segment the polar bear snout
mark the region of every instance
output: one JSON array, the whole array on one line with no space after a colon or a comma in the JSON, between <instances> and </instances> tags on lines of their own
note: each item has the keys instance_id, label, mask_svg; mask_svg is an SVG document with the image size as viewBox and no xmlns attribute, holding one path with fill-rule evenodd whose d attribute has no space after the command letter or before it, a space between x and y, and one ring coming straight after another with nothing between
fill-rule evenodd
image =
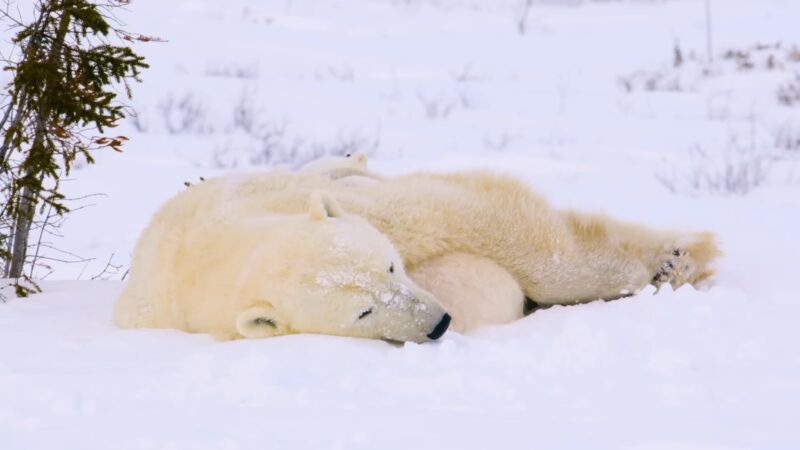
<instances>
[{"instance_id":1,"label":"polar bear snout","mask_svg":"<svg viewBox=\"0 0 800 450\"><path fill-rule=\"evenodd\" d=\"M451 321L451 316L447 313L445 313L442 318L439 322L434 328L427 336L430 340L435 340L441 337L445 333L449 326Z\"/></svg>"}]
</instances>

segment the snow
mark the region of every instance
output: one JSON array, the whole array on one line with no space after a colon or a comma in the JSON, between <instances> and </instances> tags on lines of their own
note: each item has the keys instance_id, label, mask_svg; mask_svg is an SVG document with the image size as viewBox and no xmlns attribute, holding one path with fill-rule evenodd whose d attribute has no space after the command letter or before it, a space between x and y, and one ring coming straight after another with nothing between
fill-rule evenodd
<instances>
[{"instance_id":1,"label":"snow","mask_svg":"<svg viewBox=\"0 0 800 450\"><path fill-rule=\"evenodd\" d=\"M5 449L46 449L453 448L574 448L644 450L791 449L800 447L800 364L796 259L800 251L800 150L779 146L778 134L798 136L800 109L779 104L775 90L795 77L797 66L741 72L722 61L709 79L693 64L682 71L671 68L673 46L705 57L704 1L535 2L525 36L518 35L514 17L521 2L480 0L294 0L290 1L136 0L121 17L130 30L164 37L168 42L137 45L152 66L134 91L140 126L128 121L118 131L132 138L123 154L97 154L98 164L74 171L65 186L72 197L102 192L75 205L94 204L71 215L53 246L93 260L73 264L50 262L54 271L42 270L44 294L0 304L0 435ZM712 287L647 290L625 300L542 310L518 322L465 335L449 332L438 342L397 346L378 341L308 335L230 342L168 330L117 330L111 322L111 308L137 236L161 202L197 179L250 168L270 150L274 164L297 167L308 153L347 149L370 151L370 166L384 174L481 168L515 174L559 207L597 211L659 227L713 230L725 251ZM713 2L715 54L765 43L800 44L800 3L790 0ZM691 88L674 92L623 89L620 77L660 71L679 78ZM201 115L185 132L170 133L164 108L187 97ZM753 164L764 164L760 180L739 194L712 187L731 169L753 170ZM252 122L233 121L237 105L248 113ZM120 269L100 274L110 257ZM169 118L175 126L183 116L173 108Z\"/></svg>"}]
</instances>

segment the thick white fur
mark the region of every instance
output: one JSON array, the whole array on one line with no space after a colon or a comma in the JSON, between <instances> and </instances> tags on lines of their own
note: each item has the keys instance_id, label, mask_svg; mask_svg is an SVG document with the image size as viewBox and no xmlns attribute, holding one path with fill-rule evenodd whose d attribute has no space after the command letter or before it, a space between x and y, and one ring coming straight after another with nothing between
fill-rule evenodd
<instances>
[{"instance_id":1,"label":"thick white fur","mask_svg":"<svg viewBox=\"0 0 800 450\"><path fill-rule=\"evenodd\" d=\"M374 184L377 180L381 180L383 177L367 169L368 161L367 155L358 151L357 153L349 153L343 156L330 156L319 158L308 163L300 169L300 173L307 174L315 174L328 177L339 186L369 186Z\"/></svg>"},{"instance_id":2,"label":"thick white fur","mask_svg":"<svg viewBox=\"0 0 800 450\"><path fill-rule=\"evenodd\" d=\"M188 189L166 203L154 217L140 239L134 253L129 281L115 304L114 319L120 327L168 328L209 333L221 339L252 338L304 332L423 342L444 317L445 312L432 295L415 284L404 272L401 258L389 240L361 217L345 214L334 199L316 190L305 188L325 178L309 176L296 205L296 212L282 212L265 208L258 199L270 201L272 183L291 184L305 177L287 173L275 173L270 175L209 180Z\"/></svg>"},{"instance_id":3,"label":"thick white fur","mask_svg":"<svg viewBox=\"0 0 800 450\"><path fill-rule=\"evenodd\" d=\"M516 179L482 172L447 174L420 173L382 180L369 186L344 184L319 174L266 173L234 176L206 181L171 200L156 216L136 249L129 285L117 304L116 322L126 326L163 326L214 333L222 337L247 336L247 327L236 328L237 316L266 303L278 317L290 316L286 330L269 325L276 335L291 332L332 332L323 324L328 318L337 324L337 334L393 338L386 333L401 334L384 325L365 331L359 322L350 320L365 304L349 300L345 289L321 291L312 278L296 276L297 271L308 274L348 267L353 275L375 272L392 257L391 240L409 274L439 297L462 330L521 317L520 293L540 304L568 304L623 297L649 284L670 283L674 286L699 282L711 274L710 264L719 252L711 234L661 231L600 216L555 210ZM316 190L324 188L345 213L347 226L322 228L307 224L309 196ZM332 256L329 246L338 239L364 243ZM426 305L435 304L407 277L401 283ZM414 331L419 335L439 319L438 310ZM336 308L319 307L325 294L335 299ZM372 247L381 248L378 259L366 257ZM313 297L315 301L297 302L301 297ZM458 293L459 283L471 292ZM476 279L475 273L491 275ZM352 260L374 262L354 264Z\"/></svg>"},{"instance_id":4,"label":"thick white fur","mask_svg":"<svg viewBox=\"0 0 800 450\"><path fill-rule=\"evenodd\" d=\"M459 332L465 332L482 325L502 324L510 322L523 316L525 297L520 286L508 272L489 259L462 253L449 253L416 266L409 276L418 284L432 293L441 303L453 318L450 328ZM383 178L368 171L368 158L363 152L339 157L323 157L305 165L300 171L307 173L317 173L330 176L338 186L366 186Z\"/></svg>"},{"instance_id":5,"label":"thick white fur","mask_svg":"<svg viewBox=\"0 0 800 450\"><path fill-rule=\"evenodd\" d=\"M300 168L300 172L308 174L321 174L348 168L366 171L368 162L368 158L366 154L358 152L356 153L348 153L342 156L326 156L310 161Z\"/></svg>"},{"instance_id":6,"label":"thick white fur","mask_svg":"<svg viewBox=\"0 0 800 450\"><path fill-rule=\"evenodd\" d=\"M466 332L480 326L504 324L523 317L525 296L516 280L504 269L489 259L462 253L449 253L415 266L409 275L415 282L432 293L453 318L450 328L459 332Z\"/></svg>"},{"instance_id":7,"label":"thick white fur","mask_svg":"<svg viewBox=\"0 0 800 450\"><path fill-rule=\"evenodd\" d=\"M518 282L526 296L540 304L566 304L621 297L638 290L650 283L657 274L666 272L656 283L669 282L675 286L701 281L712 273L709 265L718 252L712 236L707 233L688 233L655 230L639 225L625 223L602 216L555 210L521 183L511 178L479 172L446 175L420 173L384 180L376 187L335 189L334 193L345 209L368 219L397 245L409 272L433 258L452 253L464 253L489 259L507 271Z\"/></svg>"}]
</instances>

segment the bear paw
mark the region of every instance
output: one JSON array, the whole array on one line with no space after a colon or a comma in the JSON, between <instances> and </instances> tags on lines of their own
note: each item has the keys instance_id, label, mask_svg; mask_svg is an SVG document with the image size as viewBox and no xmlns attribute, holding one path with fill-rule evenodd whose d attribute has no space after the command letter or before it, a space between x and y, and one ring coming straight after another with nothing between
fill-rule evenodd
<instances>
[{"instance_id":1,"label":"bear paw","mask_svg":"<svg viewBox=\"0 0 800 450\"><path fill-rule=\"evenodd\" d=\"M688 251L681 248L675 248L666 253L654 276L652 277L651 284L658 287L665 283L670 283L675 288L692 281L695 270L695 265Z\"/></svg>"}]
</instances>

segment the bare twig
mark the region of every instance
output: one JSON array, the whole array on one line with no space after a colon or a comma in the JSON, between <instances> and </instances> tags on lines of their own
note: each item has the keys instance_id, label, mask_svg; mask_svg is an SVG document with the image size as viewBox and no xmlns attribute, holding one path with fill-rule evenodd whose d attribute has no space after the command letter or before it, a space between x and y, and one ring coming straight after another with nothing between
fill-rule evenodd
<instances>
[{"instance_id":1,"label":"bare twig","mask_svg":"<svg viewBox=\"0 0 800 450\"><path fill-rule=\"evenodd\" d=\"M52 203L48 207L48 211L45 217L44 222L41 226L39 231L39 235L36 243L35 248L34 254L30 264L30 269L29 276L33 278L33 273L36 267L37 260L41 249L43 236L48 223L54 214L53 209L54 209Z\"/></svg>"},{"instance_id":2,"label":"bare twig","mask_svg":"<svg viewBox=\"0 0 800 450\"><path fill-rule=\"evenodd\" d=\"M528 27L528 23L529 15L533 5L533 0L521 0L517 8L515 19L516 19L517 31L519 35L525 35L527 31Z\"/></svg>"},{"instance_id":3,"label":"bare twig","mask_svg":"<svg viewBox=\"0 0 800 450\"><path fill-rule=\"evenodd\" d=\"M110 256L101 272L91 277L91 280L105 279L106 275L110 273L112 275L117 273L123 267L120 265L115 265L111 263L115 254L113 252Z\"/></svg>"}]
</instances>

